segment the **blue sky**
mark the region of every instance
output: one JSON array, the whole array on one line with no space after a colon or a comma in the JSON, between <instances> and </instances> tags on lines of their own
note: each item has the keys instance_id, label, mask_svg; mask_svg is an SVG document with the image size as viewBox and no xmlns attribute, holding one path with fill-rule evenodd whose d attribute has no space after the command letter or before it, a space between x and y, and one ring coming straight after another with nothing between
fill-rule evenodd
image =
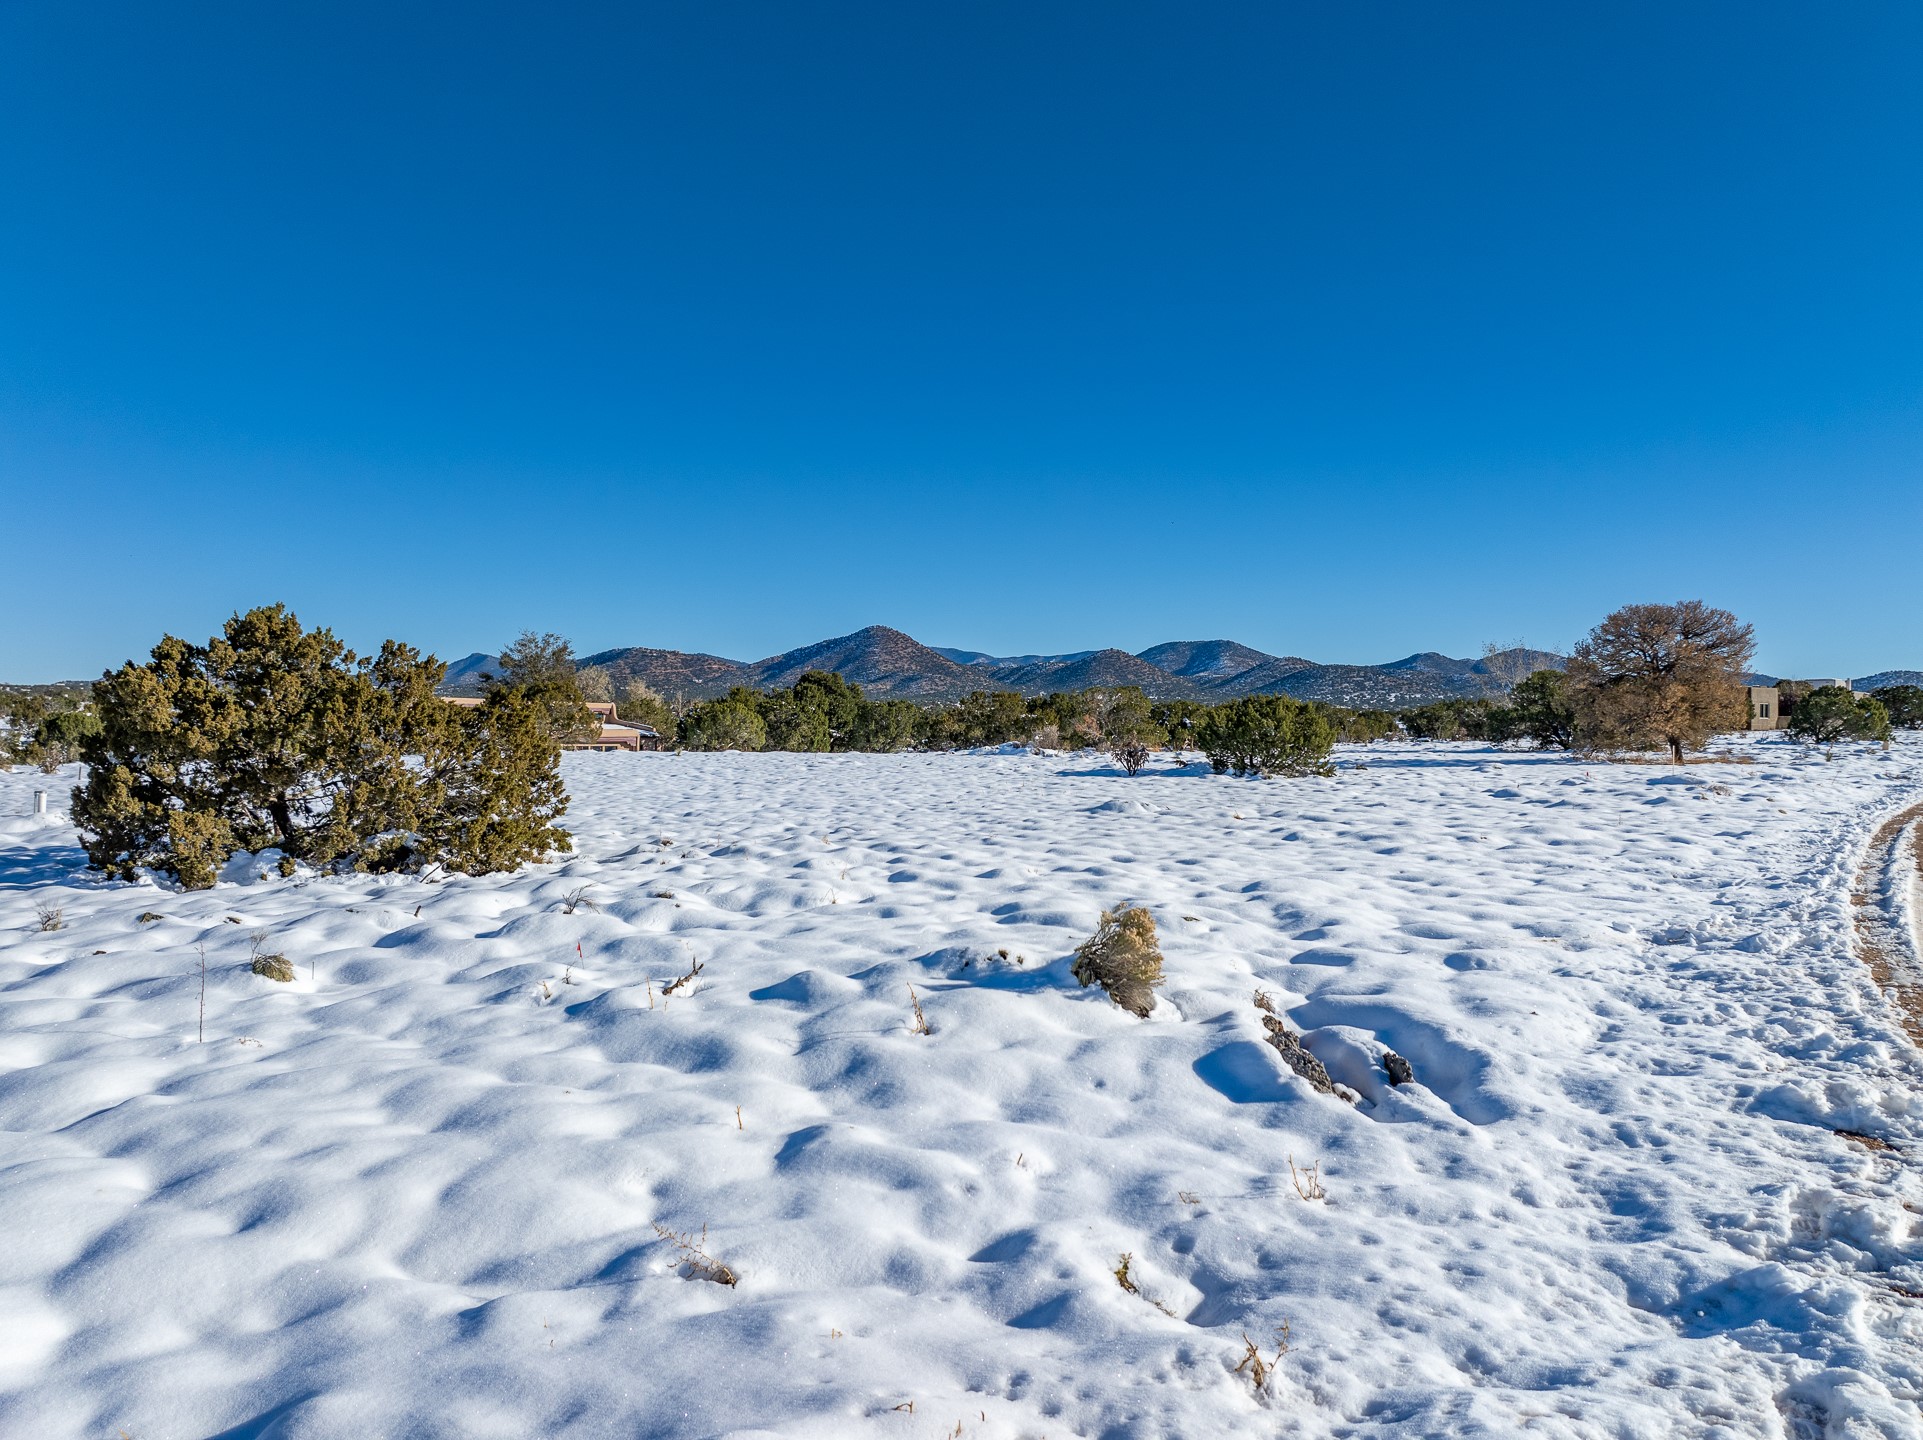
<instances>
[{"instance_id":1,"label":"blue sky","mask_svg":"<svg viewBox=\"0 0 1923 1440\"><path fill-rule=\"evenodd\" d=\"M151 5L20 3L0 9L0 467L8 534L0 567L0 679L82 676L271 598L367 647L390 633L453 657L531 628L566 632L582 651L635 643L755 658L880 621L933 643L1020 654L1220 636L1321 660L1382 661L1422 648L1473 655L1485 640L1567 645L1617 603L1702 596L1756 623L1763 669L1832 674L1923 664L1918 548L1923 538L1923 10L1913 5L1495 5Z\"/></svg>"}]
</instances>

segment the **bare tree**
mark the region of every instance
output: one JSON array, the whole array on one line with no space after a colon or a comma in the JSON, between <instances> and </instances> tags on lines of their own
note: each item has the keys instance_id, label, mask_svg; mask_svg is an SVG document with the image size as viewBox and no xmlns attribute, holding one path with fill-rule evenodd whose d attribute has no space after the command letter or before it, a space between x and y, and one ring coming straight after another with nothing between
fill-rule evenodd
<instances>
[{"instance_id":1,"label":"bare tree","mask_svg":"<svg viewBox=\"0 0 1923 1440\"><path fill-rule=\"evenodd\" d=\"M1519 638L1506 644L1492 641L1483 644L1480 665L1483 689L1493 697L1499 699L1508 695L1516 685L1540 668L1539 662L1541 653L1530 648L1525 640Z\"/></svg>"},{"instance_id":2,"label":"bare tree","mask_svg":"<svg viewBox=\"0 0 1923 1440\"><path fill-rule=\"evenodd\" d=\"M1667 746L1675 763L1682 764L1686 750L1702 750L1710 735L1737 725L1744 712L1744 686L1754 652L1753 626L1739 622L1731 612L1694 600L1670 604L1636 604L1617 609L1575 647L1568 665L1568 693L1579 741L1598 749L1643 749Z\"/></svg>"}]
</instances>

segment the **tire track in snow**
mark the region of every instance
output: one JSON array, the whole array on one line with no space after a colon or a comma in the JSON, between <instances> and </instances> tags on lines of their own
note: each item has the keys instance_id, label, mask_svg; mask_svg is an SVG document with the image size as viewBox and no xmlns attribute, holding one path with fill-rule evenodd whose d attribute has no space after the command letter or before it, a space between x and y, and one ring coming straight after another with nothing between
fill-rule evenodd
<instances>
[{"instance_id":1,"label":"tire track in snow","mask_svg":"<svg viewBox=\"0 0 1923 1440\"><path fill-rule=\"evenodd\" d=\"M1896 888L1900 884L1916 885L1923 863L1923 802L1890 815L1873 834L1857 870L1851 896L1857 946L1876 983L1895 1005L1903 1030L1913 1044L1923 1050L1923 964L1919 964L1919 942L1911 917L1914 907L1904 904ZM1910 852L1908 865L1898 853L1904 848Z\"/></svg>"}]
</instances>

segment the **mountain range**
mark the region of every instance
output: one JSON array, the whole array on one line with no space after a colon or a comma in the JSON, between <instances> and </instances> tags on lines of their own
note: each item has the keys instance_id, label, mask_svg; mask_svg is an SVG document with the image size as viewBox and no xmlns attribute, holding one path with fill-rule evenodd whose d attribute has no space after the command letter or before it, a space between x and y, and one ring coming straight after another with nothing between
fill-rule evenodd
<instances>
[{"instance_id":1,"label":"mountain range","mask_svg":"<svg viewBox=\"0 0 1923 1440\"><path fill-rule=\"evenodd\" d=\"M1269 654L1229 640L1166 642L1135 654L1114 648L1055 655L996 656L983 652L927 646L888 626L872 627L751 663L711 655L638 647L603 650L579 662L609 670L617 689L637 679L668 698L709 699L738 684L761 689L790 686L806 670L836 671L872 697L948 702L976 690L1012 690L1031 695L1098 687L1137 685L1152 697L1217 701L1252 694L1274 693L1356 707L1405 708L1447 698L1501 694L1514 677L1563 663L1553 652L1517 648L1477 661L1424 652L1382 665L1334 665ZM450 664L444 692L472 692L497 658L480 652Z\"/></svg>"}]
</instances>

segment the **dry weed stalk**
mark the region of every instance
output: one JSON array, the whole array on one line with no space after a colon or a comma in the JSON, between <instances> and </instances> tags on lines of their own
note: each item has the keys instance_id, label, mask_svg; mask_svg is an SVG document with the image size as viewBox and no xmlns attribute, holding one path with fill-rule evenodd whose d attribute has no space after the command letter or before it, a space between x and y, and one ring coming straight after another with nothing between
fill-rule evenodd
<instances>
[{"instance_id":1,"label":"dry weed stalk","mask_svg":"<svg viewBox=\"0 0 1923 1440\"><path fill-rule=\"evenodd\" d=\"M579 907L595 912L598 908L595 902L587 898L588 886L584 885L562 896L561 903L566 914L573 915Z\"/></svg>"},{"instance_id":2,"label":"dry weed stalk","mask_svg":"<svg viewBox=\"0 0 1923 1440\"><path fill-rule=\"evenodd\" d=\"M1117 1265L1112 1272L1124 1291L1141 1299L1171 1318L1176 1318L1173 1310L1161 1301L1141 1290L1132 1275L1132 1253L1126 1251L1120 1255Z\"/></svg>"},{"instance_id":3,"label":"dry weed stalk","mask_svg":"<svg viewBox=\"0 0 1923 1440\"><path fill-rule=\"evenodd\" d=\"M1255 1390L1260 1394L1268 1394L1273 1374L1282 1356L1290 1351L1290 1328L1286 1319L1276 1331L1277 1344L1274 1358L1266 1358L1244 1331L1245 1354L1232 1373L1247 1373Z\"/></svg>"},{"instance_id":4,"label":"dry weed stalk","mask_svg":"<svg viewBox=\"0 0 1923 1440\"><path fill-rule=\"evenodd\" d=\"M1326 1201L1327 1193L1319 1179L1319 1160L1298 1171L1291 1155L1288 1161L1295 1190L1304 1201Z\"/></svg>"},{"instance_id":5,"label":"dry weed stalk","mask_svg":"<svg viewBox=\"0 0 1923 1440\"><path fill-rule=\"evenodd\" d=\"M662 992L664 997L670 996L688 987L691 983L704 969L704 963L696 959L688 972L665 986Z\"/></svg>"},{"instance_id":6,"label":"dry weed stalk","mask_svg":"<svg viewBox=\"0 0 1923 1440\"><path fill-rule=\"evenodd\" d=\"M907 985L914 1017L914 1022L911 1028L912 1033L923 1035L929 1035L933 1033L927 1021L911 982Z\"/></svg>"},{"instance_id":7,"label":"dry weed stalk","mask_svg":"<svg viewBox=\"0 0 1923 1440\"><path fill-rule=\"evenodd\" d=\"M55 932L64 928L64 910L60 907L36 903L35 908L39 932Z\"/></svg>"},{"instance_id":8,"label":"dry weed stalk","mask_svg":"<svg viewBox=\"0 0 1923 1440\"><path fill-rule=\"evenodd\" d=\"M1146 1018L1154 1006L1153 989L1163 986L1163 957L1158 947L1154 919L1144 907L1123 905L1116 910L1103 912L1095 935L1078 947L1072 973L1081 985L1099 984L1115 1003L1136 1016Z\"/></svg>"},{"instance_id":9,"label":"dry weed stalk","mask_svg":"<svg viewBox=\"0 0 1923 1440\"><path fill-rule=\"evenodd\" d=\"M685 1267L690 1278L697 1278L732 1287L738 1285L739 1275L730 1268L706 1252L707 1228L705 1223L698 1237L691 1233L681 1234L655 1221L652 1226L658 1236L672 1244L678 1253L677 1268Z\"/></svg>"}]
</instances>

